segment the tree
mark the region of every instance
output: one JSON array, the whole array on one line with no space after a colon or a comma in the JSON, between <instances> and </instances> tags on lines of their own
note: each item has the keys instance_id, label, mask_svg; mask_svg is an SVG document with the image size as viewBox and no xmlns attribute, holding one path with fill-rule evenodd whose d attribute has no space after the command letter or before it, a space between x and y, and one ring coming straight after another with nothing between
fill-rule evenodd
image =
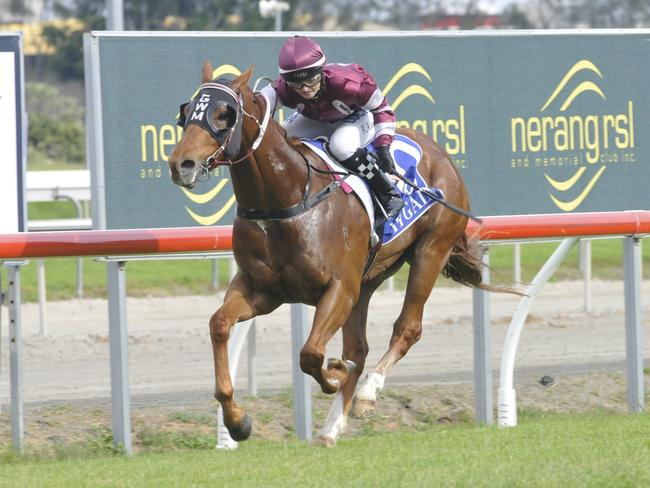
<instances>
[{"instance_id":1,"label":"tree","mask_svg":"<svg viewBox=\"0 0 650 488\"><path fill-rule=\"evenodd\" d=\"M61 96L57 89L47 84L30 82L25 86L29 126L28 137L28 150L30 154L30 160L38 159L37 154L50 160L63 161L73 163L83 163L85 159L85 134L83 121L84 115L84 108L72 97Z\"/></svg>"},{"instance_id":2,"label":"tree","mask_svg":"<svg viewBox=\"0 0 650 488\"><path fill-rule=\"evenodd\" d=\"M259 12L257 0L241 0L237 2L226 0L124 0L124 24L128 30L156 30L172 28L194 30L273 30L273 19L262 18ZM50 56L50 66L62 80L83 79L83 32L105 29L105 0L75 0L71 3L55 2L54 8L58 16L65 18L78 18L82 23L81 28L48 26L44 28L44 35L49 44L55 48L55 53Z\"/></svg>"},{"instance_id":3,"label":"tree","mask_svg":"<svg viewBox=\"0 0 650 488\"><path fill-rule=\"evenodd\" d=\"M536 4L536 10L538 27L549 28L584 27L599 28L626 28L641 27L650 25L650 0L538 0Z\"/></svg>"},{"instance_id":4,"label":"tree","mask_svg":"<svg viewBox=\"0 0 650 488\"><path fill-rule=\"evenodd\" d=\"M509 28L516 29L529 29L533 28L533 24L529 20L525 13L521 11L517 5L511 3L504 11L501 15L501 22L502 26Z\"/></svg>"},{"instance_id":5,"label":"tree","mask_svg":"<svg viewBox=\"0 0 650 488\"><path fill-rule=\"evenodd\" d=\"M51 25L46 25L43 29L43 35L51 46L55 47L54 53L49 56L48 64L61 80L82 80L84 75L83 56L83 33L92 30L97 30L105 28L105 22L103 18L94 16L86 19L78 26L67 25L59 27Z\"/></svg>"}]
</instances>

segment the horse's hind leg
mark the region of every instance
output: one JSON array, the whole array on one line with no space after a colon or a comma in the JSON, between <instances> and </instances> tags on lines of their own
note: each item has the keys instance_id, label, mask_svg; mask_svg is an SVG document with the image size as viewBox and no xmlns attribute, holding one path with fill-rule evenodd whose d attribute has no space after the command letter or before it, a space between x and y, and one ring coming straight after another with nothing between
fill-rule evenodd
<instances>
[{"instance_id":1,"label":"horse's hind leg","mask_svg":"<svg viewBox=\"0 0 650 488\"><path fill-rule=\"evenodd\" d=\"M416 248L411 264L404 303L400 314L393 327L393 332L388 350L377 364L372 372L365 376L357 391L353 408L351 414L358 418L365 418L374 415L376 406L376 398L378 391L383 388L385 378L389 369L406 354L409 349L419 340L422 330L422 319L424 307L439 274L447 260L451 251L453 241L445 240L433 240Z\"/></svg>"},{"instance_id":2,"label":"horse's hind leg","mask_svg":"<svg viewBox=\"0 0 650 488\"><path fill-rule=\"evenodd\" d=\"M266 296L258 293L252 292L238 274L230 284L222 305L213 315L210 320L210 332L213 352L216 384L215 389L215 397L221 404L223 411L224 423L228 429L230 435L234 440L239 441L247 439L252 431L252 422L250 418L234 401L234 391L230 376L227 345L231 329L237 322L247 320L257 315L268 313L278 307L279 303L270 299Z\"/></svg>"},{"instance_id":3,"label":"horse's hind leg","mask_svg":"<svg viewBox=\"0 0 650 488\"><path fill-rule=\"evenodd\" d=\"M347 418L351 408L355 389L359 378L363 371L368 350L366 335L366 325L369 300L376 287L372 285L372 288L362 289L360 297L342 328L343 342L343 359L351 361L356 365L349 373L336 396L323 426L314 440L314 444L333 448L339 435L344 432L347 422Z\"/></svg>"}]
</instances>

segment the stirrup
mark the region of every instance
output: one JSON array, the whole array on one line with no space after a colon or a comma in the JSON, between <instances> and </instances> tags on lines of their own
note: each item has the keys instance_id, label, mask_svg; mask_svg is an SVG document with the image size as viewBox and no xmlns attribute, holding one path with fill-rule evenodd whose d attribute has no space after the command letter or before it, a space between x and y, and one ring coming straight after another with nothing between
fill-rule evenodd
<instances>
[{"instance_id":1,"label":"stirrup","mask_svg":"<svg viewBox=\"0 0 650 488\"><path fill-rule=\"evenodd\" d=\"M378 198L381 207L382 212L387 220L388 219L395 217L402 209L404 207L405 203L402 197L397 195L388 194L383 198Z\"/></svg>"}]
</instances>

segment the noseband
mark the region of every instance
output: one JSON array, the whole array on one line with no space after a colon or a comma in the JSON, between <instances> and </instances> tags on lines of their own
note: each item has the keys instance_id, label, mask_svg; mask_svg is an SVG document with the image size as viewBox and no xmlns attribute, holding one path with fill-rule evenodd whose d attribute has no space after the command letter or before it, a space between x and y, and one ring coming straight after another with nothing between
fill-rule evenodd
<instances>
[{"instance_id":1,"label":"noseband","mask_svg":"<svg viewBox=\"0 0 650 488\"><path fill-rule=\"evenodd\" d=\"M197 125L208 132L213 139L219 143L219 147L205 161L201 166L204 174L208 174L215 168L221 165L232 166L247 159L257 148L261 143L270 119L271 110L269 101L262 93L265 103L265 113L262 122L244 109L242 96L226 85L216 82L210 82L202 84L196 97L189 104L191 109L186 117L185 112L188 103L181 105L180 114L178 124L184 128L191 124ZM243 121L242 114L254 120L259 129L258 135L248 151L243 156L236 158L241 152L241 136ZM235 120L230 126L223 129L218 129L213 125L212 116L214 109L220 104L224 104L235 113ZM216 158L223 153L223 159Z\"/></svg>"}]
</instances>

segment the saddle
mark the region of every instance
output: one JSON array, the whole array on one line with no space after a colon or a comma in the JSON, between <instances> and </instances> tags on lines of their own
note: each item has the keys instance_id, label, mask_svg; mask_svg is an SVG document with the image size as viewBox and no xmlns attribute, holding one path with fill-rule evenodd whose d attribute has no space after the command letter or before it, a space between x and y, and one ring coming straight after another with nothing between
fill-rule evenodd
<instances>
[{"instance_id":1,"label":"saddle","mask_svg":"<svg viewBox=\"0 0 650 488\"><path fill-rule=\"evenodd\" d=\"M405 206L394 218L384 221L375 218L375 200L365 181L355 175L350 174L341 185L342 189L347 193L354 192L364 205L371 225L370 245L374 248L377 243L385 245L392 241L419 219L437 200L409 186L400 179L396 177L396 186L405 201ZM423 151L417 143L404 135L397 134L391 146L391 153L396 164L396 172L414 183L419 188L426 188L435 194L438 199L444 199L443 192L437 188L428 187L424 179L420 174L417 167L422 157ZM327 151L327 137L316 139L304 139L300 141L321 157L332 170L344 173L351 173L340 164ZM367 148L372 151L372 144Z\"/></svg>"}]
</instances>

